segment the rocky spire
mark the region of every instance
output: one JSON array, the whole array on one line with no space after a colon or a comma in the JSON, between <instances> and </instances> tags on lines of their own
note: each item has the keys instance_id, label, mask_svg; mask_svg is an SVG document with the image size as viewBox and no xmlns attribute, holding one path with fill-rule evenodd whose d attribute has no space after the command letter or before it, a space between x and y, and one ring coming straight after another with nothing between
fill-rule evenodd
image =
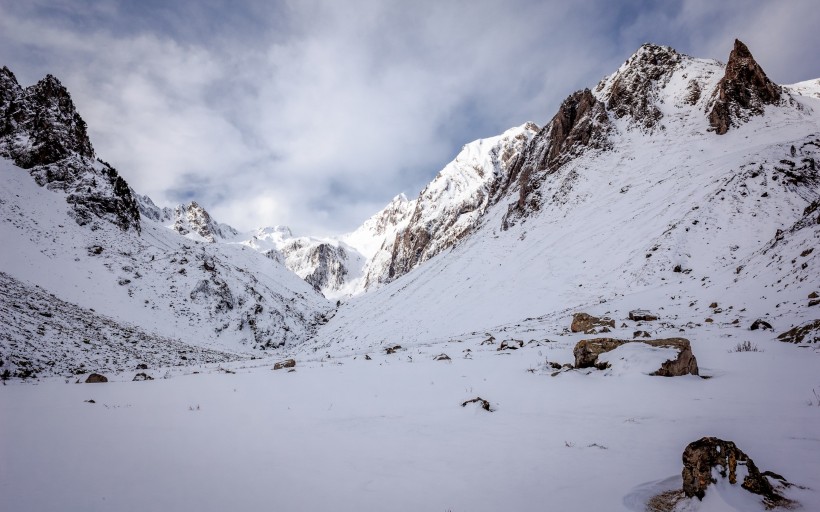
<instances>
[{"instance_id":1,"label":"rocky spire","mask_svg":"<svg viewBox=\"0 0 820 512\"><path fill-rule=\"evenodd\" d=\"M708 116L711 128L718 134L724 134L733 126L737 127L744 122L748 121L749 117L763 114L765 105L776 105L780 100L780 87L769 80L765 73L756 61L745 44L736 39L725 70L725 75L720 81L714 93L714 102Z\"/></svg>"}]
</instances>

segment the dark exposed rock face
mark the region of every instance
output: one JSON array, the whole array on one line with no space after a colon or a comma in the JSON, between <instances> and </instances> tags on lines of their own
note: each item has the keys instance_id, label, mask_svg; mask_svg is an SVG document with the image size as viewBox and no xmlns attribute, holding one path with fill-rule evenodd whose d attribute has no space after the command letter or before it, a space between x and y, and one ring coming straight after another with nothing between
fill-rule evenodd
<instances>
[{"instance_id":1,"label":"dark exposed rock face","mask_svg":"<svg viewBox=\"0 0 820 512\"><path fill-rule=\"evenodd\" d=\"M643 343L654 347L673 348L679 351L676 359L664 362L658 370L651 375L664 376L699 375L696 359L692 352L689 340L682 338L673 338L653 340L627 340L608 338L597 338L595 339L581 340L576 345L573 351L576 368L584 368L595 367L598 363L597 359L600 354L611 351L627 343Z\"/></svg>"},{"instance_id":2,"label":"dark exposed rock face","mask_svg":"<svg viewBox=\"0 0 820 512\"><path fill-rule=\"evenodd\" d=\"M564 100L558 111L549 123L532 139L523 153L517 157L512 166L509 177L510 182L517 180L519 187L519 197L517 203L512 205L504 220L504 228L511 224L511 219L540 209L540 198L536 191L544 177L558 170L561 166L590 149L606 149L610 147L607 134L611 128L605 106L593 96L589 88L574 93Z\"/></svg>"},{"instance_id":3,"label":"dark exposed rock face","mask_svg":"<svg viewBox=\"0 0 820 512\"><path fill-rule=\"evenodd\" d=\"M663 116L656 104L658 97L657 91L665 85L682 59L681 55L671 48L649 44L644 44L624 65L614 77L607 94L606 107L617 118L629 117L633 125L649 130L655 128ZM689 94L695 103L701 92L697 88L697 83L693 82L695 87ZM602 89L604 85L603 81L598 87Z\"/></svg>"},{"instance_id":4,"label":"dark exposed rock face","mask_svg":"<svg viewBox=\"0 0 820 512\"><path fill-rule=\"evenodd\" d=\"M707 486L715 482L713 478L713 469L717 469L721 477L728 478L730 484L735 485L738 479L738 466L745 466L746 472L741 487L749 492L763 496L768 506L776 505L787 500L778 494L767 479L759 470L751 458L737 447L733 442L711 437L705 437L697 441L691 443L685 448L682 457L684 467L682 472L683 482L683 491L687 497L696 497L703 500Z\"/></svg>"},{"instance_id":5,"label":"dark exposed rock face","mask_svg":"<svg viewBox=\"0 0 820 512\"><path fill-rule=\"evenodd\" d=\"M35 166L54 163L74 153L89 158L94 158L94 152L86 130L86 125L76 110L68 92L54 76L48 75L38 83L25 89L20 87L11 71L4 67L0 70L0 111L2 118L0 125L0 135L4 140L3 156L13 159L18 166L28 169Z\"/></svg>"},{"instance_id":6,"label":"dark exposed rock face","mask_svg":"<svg viewBox=\"0 0 820 512\"><path fill-rule=\"evenodd\" d=\"M132 228L139 231L139 209L134 195L127 184L112 166L95 158L94 150L88 137L85 123L78 113L68 92L55 77L48 75L35 85L22 89L11 71L4 67L0 71L0 156L13 160L15 164L29 171L39 185L67 193L66 201L72 205L74 219L81 225L91 224L95 217L110 221L124 230Z\"/></svg>"},{"instance_id":7,"label":"dark exposed rock face","mask_svg":"<svg viewBox=\"0 0 820 512\"><path fill-rule=\"evenodd\" d=\"M708 115L710 126L718 134L725 134L732 126L736 127L744 122L748 121L749 117L763 114L764 106L778 104L780 100L781 90L779 86L770 81L745 44L735 39L734 48L730 54L724 76L720 81L714 93L714 102Z\"/></svg>"},{"instance_id":8,"label":"dark exposed rock face","mask_svg":"<svg viewBox=\"0 0 820 512\"><path fill-rule=\"evenodd\" d=\"M574 333L581 332L585 333L592 330L597 327L607 327L614 328L615 324L614 320L604 317L595 317L586 313L574 313L570 329Z\"/></svg>"},{"instance_id":9,"label":"dark exposed rock face","mask_svg":"<svg viewBox=\"0 0 820 512\"><path fill-rule=\"evenodd\" d=\"M96 373L92 373L86 378L85 383L104 383L108 382L108 379L104 376L100 374Z\"/></svg>"}]
</instances>

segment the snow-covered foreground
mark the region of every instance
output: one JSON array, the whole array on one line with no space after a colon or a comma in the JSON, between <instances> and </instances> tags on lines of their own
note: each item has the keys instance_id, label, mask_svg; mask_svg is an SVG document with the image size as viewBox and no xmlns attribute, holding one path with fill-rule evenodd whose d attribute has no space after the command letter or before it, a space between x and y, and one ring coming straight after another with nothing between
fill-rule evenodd
<instances>
[{"instance_id":1,"label":"snow-covered foreground","mask_svg":"<svg viewBox=\"0 0 820 512\"><path fill-rule=\"evenodd\" d=\"M14 382L0 389L0 509L36 511L55 510L413 510L491 511L506 510L642 510L648 495L680 485L681 454L686 444L708 434L735 441L764 470L771 470L808 489L789 489L788 496L801 502L806 510L820 510L820 409L813 388L820 392L820 361L812 350L774 341L771 333L743 331L742 337L758 347L760 352L730 352L738 342L737 330L712 325L689 335L703 375L712 377L652 377L615 363L611 371L565 371L555 375L545 362L571 362L574 343L585 335L551 335L545 332L526 332L506 333L526 344L516 351L497 351L503 337L482 346L484 335L446 343L405 347L389 355L383 351L344 357L318 353L313 360L299 360L295 372L231 362L234 375L213 367L187 368L163 380L166 370L148 370L157 380L131 383L132 373L113 375L107 384L76 384L56 378L35 384ZM754 510L748 497L719 486L688 510ZM494 413L463 402L477 396L490 400ZM432 359L445 352L451 361Z\"/></svg>"}]
</instances>

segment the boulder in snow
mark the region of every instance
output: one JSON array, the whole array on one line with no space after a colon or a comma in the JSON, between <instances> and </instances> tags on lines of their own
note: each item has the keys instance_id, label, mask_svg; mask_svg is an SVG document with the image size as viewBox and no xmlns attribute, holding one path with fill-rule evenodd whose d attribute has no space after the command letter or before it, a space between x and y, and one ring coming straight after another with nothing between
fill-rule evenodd
<instances>
[{"instance_id":1,"label":"boulder in snow","mask_svg":"<svg viewBox=\"0 0 820 512\"><path fill-rule=\"evenodd\" d=\"M296 365L296 361L293 359L288 359L275 363L273 369L274 370L278 370L288 368L294 368Z\"/></svg>"},{"instance_id":2,"label":"boulder in snow","mask_svg":"<svg viewBox=\"0 0 820 512\"><path fill-rule=\"evenodd\" d=\"M635 321L654 321L658 319L658 316L652 313L647 310L640 309L636 309L629 312L629 319Z\"/></svg>"},{"instance_id":3,"label":"boulder in snow","mask_svg":"<svg viewBox=\"0 0 820 512\"><path fill-rule=\"evenodd\" d=\"M607 317L596 317L582 312L573 314L573 318L570 329L573 333L581 332L586 333L590 333L597 327L606 327L615 328L615 321Z\"/></svg>"},{"instance_id":4,"label":"boulder in snow","mask_svg":"<svg viewBox=\"0 0 820 512\"><path fill-rule=\"evenodd\" d=\"M682 338L674 338L651 340L625 340L609 338L597 338L579 341L573 350L576 368L601 367L607 367L608 363L604 361L599 362L598 358L602 354L612 351L628 343L643 344L658 348L669 348L677 352L677 356L662 362L657 370L650 370L650 375L666 376L699 375L697 362L692 352L689 340Z\"/></svg>"},{"instance_id":5,"label":"boulder in snow","mask_svg":"<svg viewBox=\"0 0 820 512\"><path fill-rule=\"evenodd\" d=\"M93 373L89 375L85 381L85 383L103 383L108 382L108 379L104 376L100 374L96 373Z\"/></svg>"},{"instance_id":6,"label":"boulder in snow","mask_svg":"<svg viewBox=\"0 0 820 512\"><path fill-rule=\"evenodd\" d=\"M751 458L737 447L733 442L711 437L704 437L689 444L685 449L682 456L684 466L682 473L684 494L688 497L704 498L707 486L717 481L717 477L728 478L729 484L736 485L741 480L741 488L761 496L767 508L786 504L790 502L776 491L766 476L771 476L784 482L781 476L769 472L761 473Z\"/></svg>"}]
</instances>

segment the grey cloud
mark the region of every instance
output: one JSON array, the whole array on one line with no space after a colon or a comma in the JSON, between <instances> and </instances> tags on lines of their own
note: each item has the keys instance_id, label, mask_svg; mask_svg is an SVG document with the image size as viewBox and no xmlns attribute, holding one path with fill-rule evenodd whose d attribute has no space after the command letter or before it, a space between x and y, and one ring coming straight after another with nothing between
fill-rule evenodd
<instances>
[{"instance_id":1,"label":"grey cloud","mask_svg":"<svg viewBox=\"0 0 820 512\"><path fill-rule=\"evenodd\" d=\"M288 224L300 233L349 231L401 191L413 196L471 139L493 135L526 121L547 122L562 99L578 88L591 87L618 66L644 41L667 44L693 55L725 59L736 34L747 42L774 80L789 82L820 75L816 10L807 2L674 1L498 2L331 2L296 0L280 2L162 1L105 3L61 0L54 2L24 2L0 6L0 60L28 84L51 72L66 83L88 124L99 156L113 163L140 193L147 193L161 205L193 196L220 220L247 229L259 224Z\"/></svg>"}]
</instances>

